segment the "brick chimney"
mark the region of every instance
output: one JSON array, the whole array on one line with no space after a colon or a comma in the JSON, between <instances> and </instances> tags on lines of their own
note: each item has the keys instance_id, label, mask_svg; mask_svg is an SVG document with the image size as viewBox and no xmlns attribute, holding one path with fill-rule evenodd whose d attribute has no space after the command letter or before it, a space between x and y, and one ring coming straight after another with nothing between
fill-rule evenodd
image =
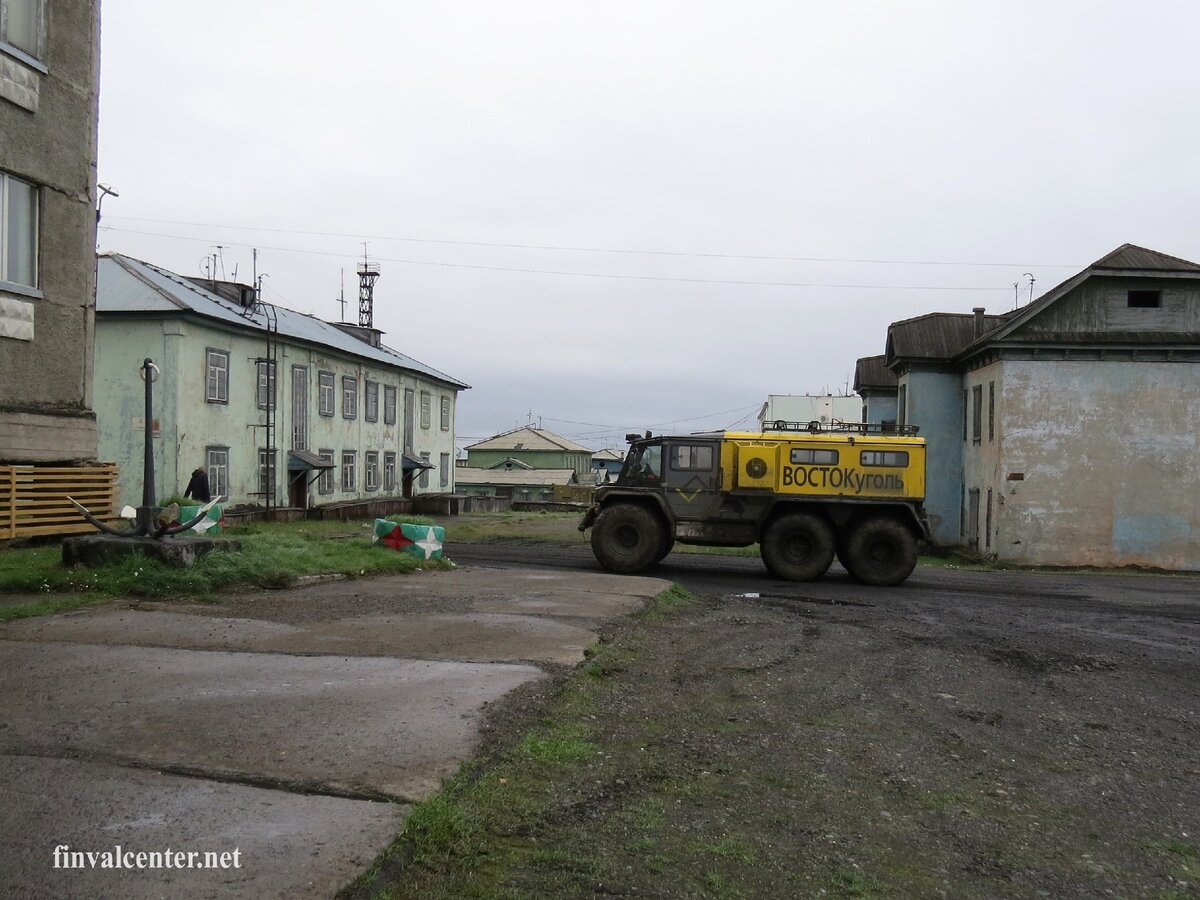
<instances>
[{"instance_id":1,"label":"brick chimney","mask_svg":"<svg viewBox=\"0 0 1200 900\"><path fill-rule=\"evenodd\" d=\"M985 330L985 307L973 307L974 319L974 338L977 339L981 337Z\"/></svg>"}]
</instances>

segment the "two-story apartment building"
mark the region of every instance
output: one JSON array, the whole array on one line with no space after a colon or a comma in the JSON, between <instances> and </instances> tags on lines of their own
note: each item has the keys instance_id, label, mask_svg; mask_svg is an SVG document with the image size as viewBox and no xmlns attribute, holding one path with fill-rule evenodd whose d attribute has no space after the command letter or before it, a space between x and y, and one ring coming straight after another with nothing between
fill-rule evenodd
<instances>
[{"instance_id":1,"label":"two-story apartment building","mask_svg":"<svg viewBox=\"0 0 1200 900\"><path fill-rule=\"evenodd\" d=\"M999 316L934 314L890 326L885 363L898 377L898 417L902 424L918 425L928 441L928 510L938 543L964 545L984 555L1025 564L1118 566L1127 565L1200 570L1200 456L1196 452L1200 404L1200 264L1125 244L1024 307Z\"/></svg>"},{"instance_id":2,"label":"two-story apartment building","mask_svg":"<svg viewBox=\"0 0 1200 900\"><path fill-rule=\"evenodd\" d=\"M52 4L45 0L0 0L0 386L0 463L61 463L95 459L98 450L92 403L92 339L95 280L96 170L99 50L99 4L93 0Z\"/></svg>"},{"instance_id":3,"label":"two-story apartment building","mask_svg":"<svg viewBox=\"0 0 1200 900\"><path fill-rule=\"evenodd\" d=\"M101 454L119 463L121 501L135 503L140 491L144 405L138 366L148 357L161 369L155 388L155 462L161 495L182 491L192 470L201 465L207 470L212 492L227 497L227 503L303 507L327 502L453 491L456 396L469 385L384 345L378 330L328 322L284 308L258 304L250 286L186 278L129 257L112 254L100 257L97 298L96 353L97 413Z\"/></svg>"}]
</instances>

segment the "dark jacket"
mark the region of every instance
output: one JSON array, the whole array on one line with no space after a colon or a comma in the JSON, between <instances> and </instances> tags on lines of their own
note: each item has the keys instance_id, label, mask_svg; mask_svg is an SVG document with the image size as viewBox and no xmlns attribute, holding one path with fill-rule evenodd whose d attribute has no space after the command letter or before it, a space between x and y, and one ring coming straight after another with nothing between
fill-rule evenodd
<instances>
[{"instance_id":1,"label":"dark jacket","mask_svg":"<svg viewBox=\"0 0 1200 900\"><path fill-rule=\"evenodd\" d=\"M211 500L209 483L206 471L201 468L197 468L193 473L183 496L203 502L207 502Z\"/></svg>"}]
</instances>

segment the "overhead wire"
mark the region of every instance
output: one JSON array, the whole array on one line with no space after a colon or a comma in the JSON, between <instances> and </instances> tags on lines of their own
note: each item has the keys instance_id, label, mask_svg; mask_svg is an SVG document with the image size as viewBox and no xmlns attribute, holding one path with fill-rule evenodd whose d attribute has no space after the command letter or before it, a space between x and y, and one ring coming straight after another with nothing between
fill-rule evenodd
<instances>
[{"instance_id":1,"label":"overhead wire","mask_svg":"<svg viewBox=\"0 0 1200 900\"><path fill-rule=\"evenodd\" d=\"M475 241L370 234L364 233L315 231L254 226L231 225L124 216L106 216L106 219L203 228L216 228L228 230L345 238L441 245L567 252L604 253L613 254L767 261L902 265L980 267L992 267L1083 268L1076 264L1046 264L865 258L723 253L717 252L591 247L584 246Z\"/></svg>"},{"instance_id":2,"label":"overhead wire","mask_svg":"<svg viewBox=\"0 0 1200 900\"><path fill-rule=\"evenodd\" d=\"M972 286L857 284L726 279L571 271L461 263L390 257L372 256L373 261L444 268L574 277L679 283L826 289L951 291L962 292L1009 292L1012 286ZM347 259L349 254L336 252L233 242L225 241L224 246L237 246L280 252L333 257ZM99 230L211 244L211 239L119 228L101 225Z\"/></svg>"}]
</instances>

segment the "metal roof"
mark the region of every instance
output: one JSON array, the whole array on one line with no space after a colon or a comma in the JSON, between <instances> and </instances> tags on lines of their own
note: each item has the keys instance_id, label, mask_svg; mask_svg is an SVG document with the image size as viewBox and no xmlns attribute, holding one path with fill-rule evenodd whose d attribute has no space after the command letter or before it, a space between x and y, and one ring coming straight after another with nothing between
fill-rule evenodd
<instances>
[{"instance_id":1,"label":"metal roof","mask_svg":"<svg viewBox=\"0 0 1200 900\"><path fill-rule=\"evenodd\" d=\"M885 365L885 355L879 355L857 359L854 382L854 390L861 393L862 390L881 389L896 389L898 385L898 379L895 373Z\"/></svg>"},{"instance_id":2,"label":"metal roof","mask_svg":"<svg viewBox=\"0 0 1200 900\"><path fill-rule=\"evenodd\" d=\"M590 455L592 451L570 440L543 429L537 429L530 426L526 426L512 431L499 434L478 443L468 446L466 450L543 451L562 451L586 453Z\"/></svg>"},{"instance_id":3,"label":"metal roof","mask_svg":"<svg viewBox=\"0 0 1200 900\"><path fill-rule=\"evenodd\" d=\"M265 332L267 326L264 312L253 313L175 274L148 263L118 254L103 254L98 261L97 296L97 314L155 313L178 315L192 314L246 331ZM391 348L383 346L377 348L339 329L336 325L302 313L276 306L277 332L282 337L315 345L380 364L412 371L459 389L468 389L469 385Z\"/></svg>"},{"instance_id":4,"label":"metal roof","mask_svg":"<svg viewBox=\"0 0 1200 900\"><path fill-rule=\"evenodd\" d=\"M1126 243L1091 265L1089 269L1097 270L1104 269L1191 272L1200 273L1200 264L1134 245Z\"/></svg>"},{"instance_id":5,"label":"metal roof","mask_svg":"<svg viewBox=\"0 0 1200 900\"><path fill-rule=\"evenodd\" d=\"M888 329L886 361L890 364L900 359L915 360L949 360L976 340L976 316L972 314L932 313L923 316L894 323ZM1007 321L1007 315L984 315L982 332L984 336Z\"/></svg>"}]
</instances>

